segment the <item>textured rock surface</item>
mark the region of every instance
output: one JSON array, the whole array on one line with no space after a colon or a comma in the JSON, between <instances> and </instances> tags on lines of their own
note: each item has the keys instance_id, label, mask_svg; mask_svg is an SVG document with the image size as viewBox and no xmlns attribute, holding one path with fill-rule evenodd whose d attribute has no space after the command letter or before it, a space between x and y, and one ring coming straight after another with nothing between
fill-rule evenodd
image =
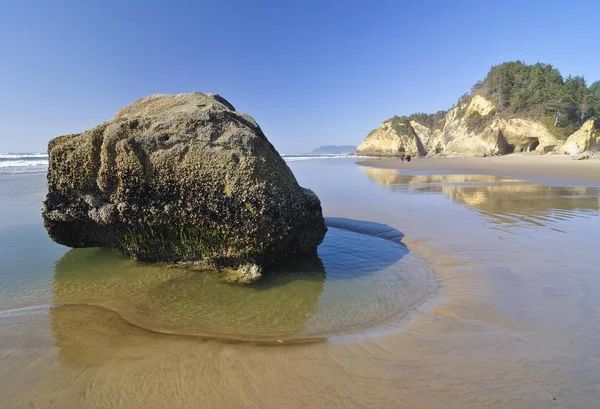
<instances>
[{"instance_id":1,"label":"textured rock surface","mask_svg":"<svg viewBox=\"0 0 600 409\"><path fill-rule=\"evenodd\" d=\"M399 156L404 153L432 156L481 156L534 151L541 153L551 152L559 143L544 125L536 121L518 118L503 118L497 114L495 106L492 102L479 95L473 95L457 104L446 113L441 125L432 127L407 118L395 117L383 123L381 127L371 132L359 147L357 153L375 156Z\"/></svg>"},{"instance_id":2,"label":"textured rock surface","mask_svg":"<svg viewBox=\"0 0 600 409\"><path fill-rule=\"evenodd\" d=\"M397 117L395 117L382 123L380 127L372 131L357 148L356 153L360 155L378 156L425 155L426 153L421 141L410 122Z\"/></svg>"},{"instance_id":3,"label":"textured rock surface","mask_svg":"<svg viewBox=\"0 0 600 409\"><path fill-rule=\"evenodd\" d=\"M448 111L444 126L438 137L432 140L429 151L444 155L456 155L479 156L506 153L507 145L502 133L496 128L490 127L494 116L494 105L480 96L475 96L466 104L460 104Z\"/></svg>"},{"instance_id":4,"label":"textured rock surface","mask_svg":"<svg viewBox=\"0 0 600 409\"><path fill-rule=\"evenodd\" d=\"M548 130L545 126L538 122L530 120L518 118L512 118L507 120L500 119L498 126L501 130L507 142L511 147L514 152L522 152L535 151L539 153L547 153L551 151L559 145L558 141Z\"/></svg>"},{"instance_id":5,"label":"textured rock surface","mask_svg":"<svg viewBox=\"0 0 600 409\"><path fill-rule=\"evenodd\" d=\"M562 147L559 148L559 153L566 153L572 155L578 155L589 151L591 152L600 151L600 121L594 118L592 118L583 124L581 128L570 136Z\"/></svg>"},{"instance_id":6,"label":"textured rock surface","mask_svg":"<svg viewBox=\"0 0 600 409\"><path fill-rule=\"evenodd\" d=\"M49 143L48 193L42 210L46 228L53 241L72 247L106 247L118 249L136 259L149 261L190 262L219 267L242 268L253 276L260 276L260 268L294 253L314 253L326 231L319 199L312 191L300 187L287 165L267 139L253 118L237 111L222 97L213 94L191 93L176 95L155 95L141 99L116 113L115 118L83 133L58 137Z\"/></svg>"}]
</instances>

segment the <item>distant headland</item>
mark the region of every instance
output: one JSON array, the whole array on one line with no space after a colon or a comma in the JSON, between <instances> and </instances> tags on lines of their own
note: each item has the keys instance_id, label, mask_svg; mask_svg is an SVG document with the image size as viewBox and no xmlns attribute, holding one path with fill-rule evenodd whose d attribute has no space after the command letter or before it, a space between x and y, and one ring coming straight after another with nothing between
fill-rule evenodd
<instances>
[{"instance_id":1,"label":"distant headland","mask_svg":"<svg viewBox=\"0 0 600 409\"><path fill-rule=\"evenodd\" d=\"M311 151L311 154L316 155L339 154L347 154L356 152L357 146L355 145L325 145Z\"/></svg>"},{"instance_id":2,"label":"distant headland","mask_svg":"<svg viewBox=\"0 0 600 409\"><path fill-rule=\"evenodd\" d=\"M484 81L479 81L448 110L430 114L418 113L407 116L395 116L385 121L370 133L357 148L357 154L376 156L485 156L524 152L551 153L576 155L593 153L600 150L600 113L600 81L596 81L588 87L583 76L570 76L565 79L553 65L538 63L531 66L517 60L492 67Z\"/></svg>"}]
</instances>

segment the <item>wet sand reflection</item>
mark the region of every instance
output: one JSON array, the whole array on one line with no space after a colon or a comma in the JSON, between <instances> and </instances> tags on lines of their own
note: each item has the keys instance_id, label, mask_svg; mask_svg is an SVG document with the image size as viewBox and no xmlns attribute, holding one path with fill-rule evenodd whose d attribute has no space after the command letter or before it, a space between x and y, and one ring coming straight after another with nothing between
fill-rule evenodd
<instances>
[{"instance_id":1,"label":"wet sand reflection","mask_svg":"<svg viewBox=\"0 0 600 409\"><path fill-rule=\"evenodd\" d=\"M361 166L361 170L372 180L395 191L409 193L443 193L455 202L474 209L494 224L544 226L552 222L564 220L574 217L584 217L600 209L600 189L579 187L555 187L532 184L528 182L507 177L488 175L420 175L402 174L394 169L383 169L365 166Z\"/></svg>"}]
</instances>

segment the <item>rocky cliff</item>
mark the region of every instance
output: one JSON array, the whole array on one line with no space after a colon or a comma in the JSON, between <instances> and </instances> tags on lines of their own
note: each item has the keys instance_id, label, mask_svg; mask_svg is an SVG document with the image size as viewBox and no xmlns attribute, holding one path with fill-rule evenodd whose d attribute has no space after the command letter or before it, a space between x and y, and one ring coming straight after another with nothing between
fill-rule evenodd
<instances>
[{"instance_id":1,"label":"rocky cliff","mask_svg":"<svg viewBox=\"0 0 600 409\"><path fill-rule=\"evenodd\" d=\"M559 153L563 153L573 155L578 155L587 152L596 152L600 151L600 120L593 118L591 118L577 131L568 138L564 145L559 148Z\"/></svg>"},{"instance_id":2,"label":"rocky cliff","mask_svg":"<svg viewBox=\"0 0 600 409\"><path fill-rule=\"evenodd\" d=\"M535 120L519 118L505 118L498 113L494 103L479 94L463 99L443 115L442 119L424 124L414 117L395 117L386 121L378 128L371 132L357 148L357 154L376 156L400 156L404 154L419 156L481 156L534 151L540 153L550 152L560 143L543 124Z\"/></svg>"},{"instance_id":3,"label":"rocky cliff","mask_svg":"<svg viewBox=\"0 0 600 409\"><path fill-rule=\"evenodd\" d=\"M461 97L457 103L447 111L441 111L435 114L417 114L389 119L367 136L357 149L358 155L399 156L403 154L437 156L481 156L534 151L538 153L558 152L562 151L573 154L592 149L597 145L597 138L591 134L596 125L585 122L600 115L600 87L597 82L588 87L583 76L564 76L551 64L537 63L529 66L521 61L505 63L492 67L486 77L473 86L471 92ZM563 150L561 147L569 135L573 135Z\"/></svg>"},{"instance_id":4,"label":"rocky cliff","mask_svg":"<svg viewBox=\"0 0 600 409\"><path fill-rule=\"evenodd\" d=\"M394 117L384 122L379 128L372 131L357 148L357 155L379 156L424 155L427 153L420 138L412 125L408 120L398 117ZM430 132L427 128L423 127L423 132ZM419 124L414 125L419 127Z\"/></svg>"},{"instance_id":5,"label":"rocky cliff","mask_svg":"<svg viewBox=\"0 0 600 409\"><path fill-rule=\"evenodd\" d=\"M115 118L83 133L58 137L49 143L48 193L43 208L45 226L53 241L72 247L105 247L117 249L136 259L148 261L187 262L239 270L246 279L258 278L262 267L295 253L314 253L326 231L319 200L314 193L299 186L293 174L251 116L236 111L229 102L215 94L190 93L175 95L155 95L141 99L116 113Z\"/></svg>"}]
</instances>

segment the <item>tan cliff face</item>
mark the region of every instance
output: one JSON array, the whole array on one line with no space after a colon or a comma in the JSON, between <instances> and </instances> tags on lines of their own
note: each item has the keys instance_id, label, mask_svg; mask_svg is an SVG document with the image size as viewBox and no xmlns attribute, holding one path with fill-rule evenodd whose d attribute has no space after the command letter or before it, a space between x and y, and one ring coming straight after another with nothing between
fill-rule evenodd
<instances>
[{"instance_id":1,"label":"tan cliff face","mask_svg":"<svg viewBox=\"0 0 600 409\"><path fill-rule=\"evenodd\" d=\"M457 156L457 155L482 156L497 153L505 153L506 148L502 135L493 131L487 123L493 118L495 109L492 103L482 97L475 95L468 103L458 104L450 110L446 116L445 124L438 137L434 140L430 150L431 154Z\"/></svg>"},{"instance_id":2,"label":"tan cliff face","mask_svg":"<svg viewBox=\"0 0 600 409\"><path fill-rule=\"evenodd\" d=\"M371 132L357 150L357 154L379 156L399 156L404 153L432 156L483 156L521 152L535 151L539 153L548 153L557 147L559 143L544 125L534 120L518 118L502 118L496 112L496 108L493 102L479 95L474 95L465 102L460 102L446 113L442 126L432 128L413 120L403 120L396 117L383 123L381 127ZM394 127L394 119L403 125Z\"/></svg>"},{"instance_id":3,"label":"tan cliff face","mask_svg":"<svg viewBox=\"0 0 600 409\"><path fill-rule=\"evenodd\" d=\"M409 122L397 117L395 117L382 123L380 127L370 133L365 139L357 148L357 154L361 155L380 156L393 156L410 155L415 156L419 155L424 156L426 153L421 140Z\"/></svg>"},{"instance_id":4,"label":"tan cliff face","mask_svg":"<svg viewBox=\"0 0 600 409\"><path fill-rule=\"evenodd\" d=\"M551 151L559 145L558 141L549 131L544 125L536 121L518 118L512 118L507 120L501 119L499 126L508 143L514 147L513 152L524 152L534 150L539 153L547 153Z\"/></svg>"},{"instance_id":5,"label":"tan cliff face","mask_svg":"<svg viewBox=\"0 0 600 409\"><path fill-rule=\"evenodd\" d=\"M572 155L577 155L589 151L600 151L600 121L594 118L592 118L583 124L581 128L570 136L567 140L564 145L559 148L559 153L564 153Z\"/></svg>"}]
</instances>

